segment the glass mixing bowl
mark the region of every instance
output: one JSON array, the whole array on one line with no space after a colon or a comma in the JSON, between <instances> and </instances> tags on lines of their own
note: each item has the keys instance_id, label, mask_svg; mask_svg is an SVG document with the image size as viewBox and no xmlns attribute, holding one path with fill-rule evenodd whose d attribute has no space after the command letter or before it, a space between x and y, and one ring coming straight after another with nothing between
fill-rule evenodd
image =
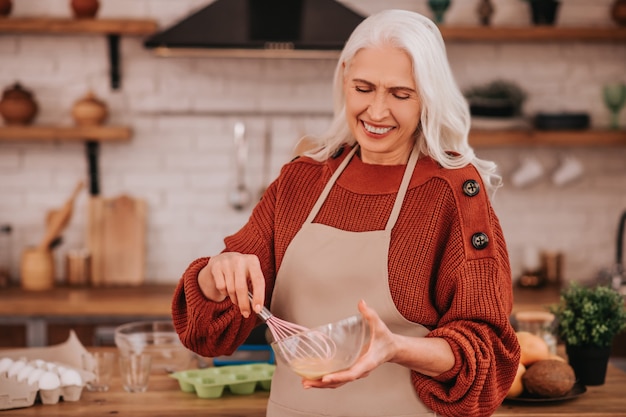
<instances>
[{"instance_id":1,"label":"glass mixing bowl","mask_svg":"<svg viewBox=\"0 0 626 417\"><path fill-rule=\"evenodd\" d=\"M146 352L151 354L152 358L152 371L164 371L169 373L184 370L188 368L193 357L193 353L182 345L173 325L170 321L139 321L125 324L118 326L115 330L115 343L121 355L128 355L132 353L137 353Z\"/></svg>"},{"instance_id":2,"label":"glass mixing bowl","mask_svg":"<svg viewBox=\"0 0 626 417\"><path fill-rule=\"evenodd\" d=\"M324 375L346 369L353 365L356 361L366 350L369 342L369 326L360 314L320 326L274 342L271 345L279 361L286 365L297 374L308 379L319 379ZM321 339L327 341L329 346L319 346L323 343L318 343ZM327 354L328 348L332 349L332 354Z\"/></svg>"}]
</instances>

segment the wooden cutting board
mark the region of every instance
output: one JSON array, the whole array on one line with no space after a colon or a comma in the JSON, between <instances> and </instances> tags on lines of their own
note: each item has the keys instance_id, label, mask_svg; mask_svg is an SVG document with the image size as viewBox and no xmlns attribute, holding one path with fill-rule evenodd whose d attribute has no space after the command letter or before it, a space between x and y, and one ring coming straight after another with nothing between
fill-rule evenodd
<instances>
[{"instance_id":1,"label":"wooden cutting board","mask_svg":"<svg viewBox=\"0 0 626 417\"><path fill-rule=\"evenodd\" d=\"M146 205L144 201L127 195L122 195L114 198L106 198L99 196L90 196L87 232L87 240L91 255L91 281L93 286L138 286L144 282L145 258Z\"/></svg>"}]
</instances>

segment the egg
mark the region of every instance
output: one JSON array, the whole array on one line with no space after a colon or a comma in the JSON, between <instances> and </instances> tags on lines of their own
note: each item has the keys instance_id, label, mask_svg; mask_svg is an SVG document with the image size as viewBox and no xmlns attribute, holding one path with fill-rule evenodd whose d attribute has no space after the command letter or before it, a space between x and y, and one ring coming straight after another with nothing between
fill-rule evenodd
<instances>
[{"instance_id":1,"label":"egg","mask_svg":"<svg viewBox=\"0 0 626 417\"><path fill-rule=\"evenodd\" d=\"M8 372L8 377L16 376L23 367L26 366L26 361L21 360L17 360L19 361L16 361L9 367Z\"/></svg>"},{"instance_id":2,"label":"egg","mask_svg":"<svg viewBox=\"0 0 626 417\"><path fill-rule=\"evenodd\" d=\"M49 371L40 376L39 383L39 389L45 390L49 390L59 388L61 386L59 376L55 373Z\"/></svg>"},{"instance_id":3,"label":"egg","mask_svg":"<svg viewBox=\"0 0 626 417\"><path fill-rule=\"evenodd\" d=\"M0 374L8 371L8 370L14 362L12 359L8 358L5 357L0 360Z\"/></svg>"},{"instance_id":4,"label":"egg","mask_svg":"<svg viewBox=\"0 0 626 417\"><path fill-rule=\"evenodd\" d=\"M38 368L36 368L30 373L28 377L28 381L27 381L29 385L32 385L36 383L38 384L40 378L46 371L42 369Z\"/></svg>"},{"instance_id":5,"label":"egg","mask_svg":"<svg viewBox=\"0 0 626 417\"><path fill-rule=\"evenodd\" d=\"M54 372L56 370L57 366L57 365L51 362L46 362L44 368L48 370L49 371Z\"/></svg>"},{"instance_id":6,"label":"egg","mask_svg":"<svg viewBox=\"0 0 626 417\"><path fill-rule=\"evenodd\" d=\"M39 368L44 369L46 365L46 362L44 360L40 359L36 359L34 362L36 367Z\"/></svg>"},{"instance_id":7,"label":"egg","mask_svg":"<svg viewBox=\"0 0 626 417\"><path fill-rule=\"evenodd\" d=\"M79 373L75 370L71 369L66 369L61 375L61 386L73 386L71 385L82 386L82 379Z\"/></svg>"},{"instance_id":8,"label":"egg","mask_svg":"<svg viewBox=\"0 0 626 417\"><path fill-rule=\"evenodd\" d=\"M18 372L17 377L18 382L20 382L26 380L29 374L36 369L32 366L27 364Z\"/></svg>"}]
</instances>

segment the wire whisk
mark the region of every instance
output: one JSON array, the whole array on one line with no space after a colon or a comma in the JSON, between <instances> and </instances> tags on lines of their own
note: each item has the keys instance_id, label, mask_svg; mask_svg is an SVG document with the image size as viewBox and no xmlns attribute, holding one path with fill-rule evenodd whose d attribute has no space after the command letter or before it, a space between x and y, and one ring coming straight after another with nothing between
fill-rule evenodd
<instances>
[{"instance_id":1,"label":"wire whisk","mask_svg":"<svg viewBox=\"0 0 626 417\"><path fill-rule=\"evenodd\" d=\"M283 358L290 362L294 360L311 359L309 358L328 360L334 357L336 350L336 346L333 340L325 333L318 331L280 319L272 314L270 310L263 306L258 315L267 325L274 340L275 345L281 350ZM252 295L249 291L248 295L251 302L253 301ZM288 343L289 347L284 346L283 343Z\"/></svg>"}]
</instances>

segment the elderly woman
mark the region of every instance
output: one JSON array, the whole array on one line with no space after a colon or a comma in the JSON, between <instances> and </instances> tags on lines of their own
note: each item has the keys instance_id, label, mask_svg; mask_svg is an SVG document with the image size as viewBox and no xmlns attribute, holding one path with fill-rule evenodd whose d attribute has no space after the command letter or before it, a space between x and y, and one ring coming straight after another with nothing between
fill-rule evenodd
<instances>
[{"instance_id":1,"label":"elderly woman","mask_svg":"<svg viewBox=\"0 0 626 417\"><path fill-rule=\"evenodd\" d=\"M232 353L260 322L255 315L265 303L281 319L311 327L342 319L359 311L368 323L371 336L367 350L352 367L314 380L302 379L279 363L273 378L267 416L483 416L492 414L507 394L517 370L520 347L508 319L512 306L511 276L505 239L489 198L500 183L493 163L478 159L468 144L470 118L467 105L453 78L439 30L429 19L409 11L387 10L367 18L354 30L339 59L334 80L334 119L327 132L316 140L314 149L285 165L256 207L247 223L235 234L226 238L222 253L194 261L184 273L173 299L173 320L184 345L206 357ZM248 291L253 292L253 303L248 300Z\"/></svg>"}]
</instances>

